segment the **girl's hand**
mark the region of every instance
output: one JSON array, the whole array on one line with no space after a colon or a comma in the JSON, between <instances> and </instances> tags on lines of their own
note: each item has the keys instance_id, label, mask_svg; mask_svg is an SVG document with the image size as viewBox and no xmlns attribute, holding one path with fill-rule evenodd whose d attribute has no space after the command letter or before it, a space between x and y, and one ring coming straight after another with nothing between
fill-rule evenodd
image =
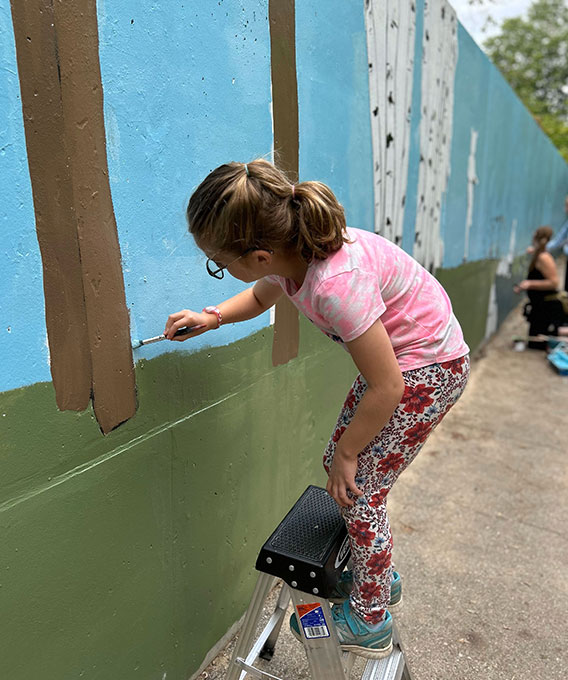
<instances>
[{"instance_id":1,"label":"girl's hand","mask_svg":"<svg viewBox=\"0 0 568 680\"><path fill-rule=\"evenodd\" d=\"M514 292L517 293L528 290L530 285L530 281L526 280L523 280L518 284L514 286Z\"/></svg>"},{"instance_id":2,"label":"girl's hand","mask_svg":"<svg viewBox=\"0 0 568 680\"><path fill-rule=\"evenodd\" d=\"M338 445L336 449L330 471L326 489L340 507L346 507L354 505L354 501L348 497L347 490L351 491L355 496L362 496L363 492L356 486L355 479L357 468L357 457L354 458L344 453Z\"/></svg>"},{"instance_id":3,"label":"girl's hand","mask_svg":"<svg viewBox=\"0 0 568 680\"><path fill-rule=\"evenodd\" d=\"M190 310L182 310L169 316L166 323L164 333L167 339L177 341L184 341L190 338L196 337L201 334L217 326L217 319L214 314L202 313L197 313ZM184 327L196 326L197 325L203 325L204 327L189 334L173 337L177 330Z\"/></svg>"}]
</instances>

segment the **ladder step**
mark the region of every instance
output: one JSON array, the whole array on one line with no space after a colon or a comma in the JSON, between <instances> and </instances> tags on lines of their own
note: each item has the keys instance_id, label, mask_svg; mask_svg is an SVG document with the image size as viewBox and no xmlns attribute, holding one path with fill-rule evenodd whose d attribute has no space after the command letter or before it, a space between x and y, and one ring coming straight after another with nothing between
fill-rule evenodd
<instances>
[{"instance_id":1,"label":"ladder step","mask_svg":"<svg viewBox=\"0 0 568 680\"><path fill-rule=\"evenodd\" d=\"M324 488L310 485L262 547L256 562L256 570L273 575L283 580L292 588L326 598L332 593L339 577L350 556L350 549L346 526L336 503Z\"/></svg>"},{"instance_id":2,"label":"ladder step","mask_svg":"<svg viewBox=\"0 0 568 680\"><path fill-rule=\"evenodd\" d=\"M374 660L369 660L362 675L361 680L401 680L405 667L405 662L403 654L399 647L395 646L392 653L386 658Z\"/></svg>"}]
</instances>

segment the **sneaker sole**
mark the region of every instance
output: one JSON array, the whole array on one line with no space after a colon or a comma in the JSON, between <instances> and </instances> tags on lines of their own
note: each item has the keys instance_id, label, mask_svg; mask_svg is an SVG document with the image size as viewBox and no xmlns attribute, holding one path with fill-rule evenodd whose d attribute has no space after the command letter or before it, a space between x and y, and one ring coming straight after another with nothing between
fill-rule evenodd
<instances>
[{"instance_id":1,"label":"sneaker sole","mask_svg":"<svg viewBox=\"0 0 568 680\"><path fill-rule=\"evenodd\" d=\"M402 608L403 602L403 597L402 595L396 603L389 603L388 607L388 611L392 613L394 612L399 613Z\"/></svg>"},{"instance_id":2,"label":"sneaker sole","mask_svg":"<svg viewBox=\"0 0 568 680\"><path fill-rule=\"evenodd\" d=\"M388 657L393 651L392 640L388 647L383 649L376 649L353 645L344 645L340 644L340 649L346 652L350 652L357 656L360 656L369 659L380 659Z\"/></svg>"},{"instance_id":3,"label":"sneaker sole","mask_svg":"<svg viewBox=\"0 0 568 680\"><path fill-rule=\"evenodd\" d=\"M375 649L354 645L346 645L340 644L341 651L350 652L355 655L370 659L379 659L388 657L393 652L393 644L392 640L387 648L381 649ZM302 636L296 632L293 628L290 627L290 631L295 639L302 643L303 643Z\"/></svg>"}]
</instances>

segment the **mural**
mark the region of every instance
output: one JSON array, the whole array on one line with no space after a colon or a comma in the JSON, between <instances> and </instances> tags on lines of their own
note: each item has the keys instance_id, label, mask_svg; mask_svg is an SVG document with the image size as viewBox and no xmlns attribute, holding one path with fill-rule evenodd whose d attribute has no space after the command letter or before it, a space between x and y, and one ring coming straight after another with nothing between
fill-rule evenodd
<instances>
[{"instance_id":1,"label":"mural","mask_svg":"<svg viewBox=\"0 0 568 680\"><path fill-rule=\"evenodd\" d=\"M354 369L345 353L285 306L244 324L228 325L183 344L160 343L131 351L131 340L159 334L170 311L213 304L241 291L244 285L230 277L214 282L186 229L184 210L192 190L210 170L225 161L277 156L292 176L328 182L344 206L349 224L385 234L435 272L448 291L471 348L479 347L516 303L511 282L524 271L524 250L536 225L563 223L568 167L499 74L459 24L448 2L250 0L185 3L85 0L69 3L42 0L0 0L0 164L0 218L4 228L0 272L0 466L0 580L4 626L0 632L0 669L10 680L88 678L183 680L196 675L217 645L226 641L250 597L257 549L308 483L322 483L321 453Z\"/></svg>"}]
</instances>

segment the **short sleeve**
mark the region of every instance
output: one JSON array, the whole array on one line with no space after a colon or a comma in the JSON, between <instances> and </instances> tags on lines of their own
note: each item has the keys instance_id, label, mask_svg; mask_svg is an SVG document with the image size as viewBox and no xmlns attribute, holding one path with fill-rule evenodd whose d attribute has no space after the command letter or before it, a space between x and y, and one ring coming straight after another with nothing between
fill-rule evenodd
<instances>
[{"instance_id":1,"label":"short sleeve","mask_svg":"<svg viewBox=\"0 0 568 680\"><path fill-rule=\"evenodd\" d=\"M320 283L314 294L314 309L328 327L333 329L336 334L345 342L351 341L363 334L387 310L381 294L379 278L376 274L355 269L329 278Z\"/></svg>"},{"instance_id":2,"label":"short sleeve","mask_svg":"<svg viewBox=\"0 0 568 680\"><path fill-rule=\"evenodd\" d=\"M282 277L280 277L276 275L268 275L264 277L262 279L270 284L284 288L284 287L281 282Z\"/></svg>"}]
</instances>

